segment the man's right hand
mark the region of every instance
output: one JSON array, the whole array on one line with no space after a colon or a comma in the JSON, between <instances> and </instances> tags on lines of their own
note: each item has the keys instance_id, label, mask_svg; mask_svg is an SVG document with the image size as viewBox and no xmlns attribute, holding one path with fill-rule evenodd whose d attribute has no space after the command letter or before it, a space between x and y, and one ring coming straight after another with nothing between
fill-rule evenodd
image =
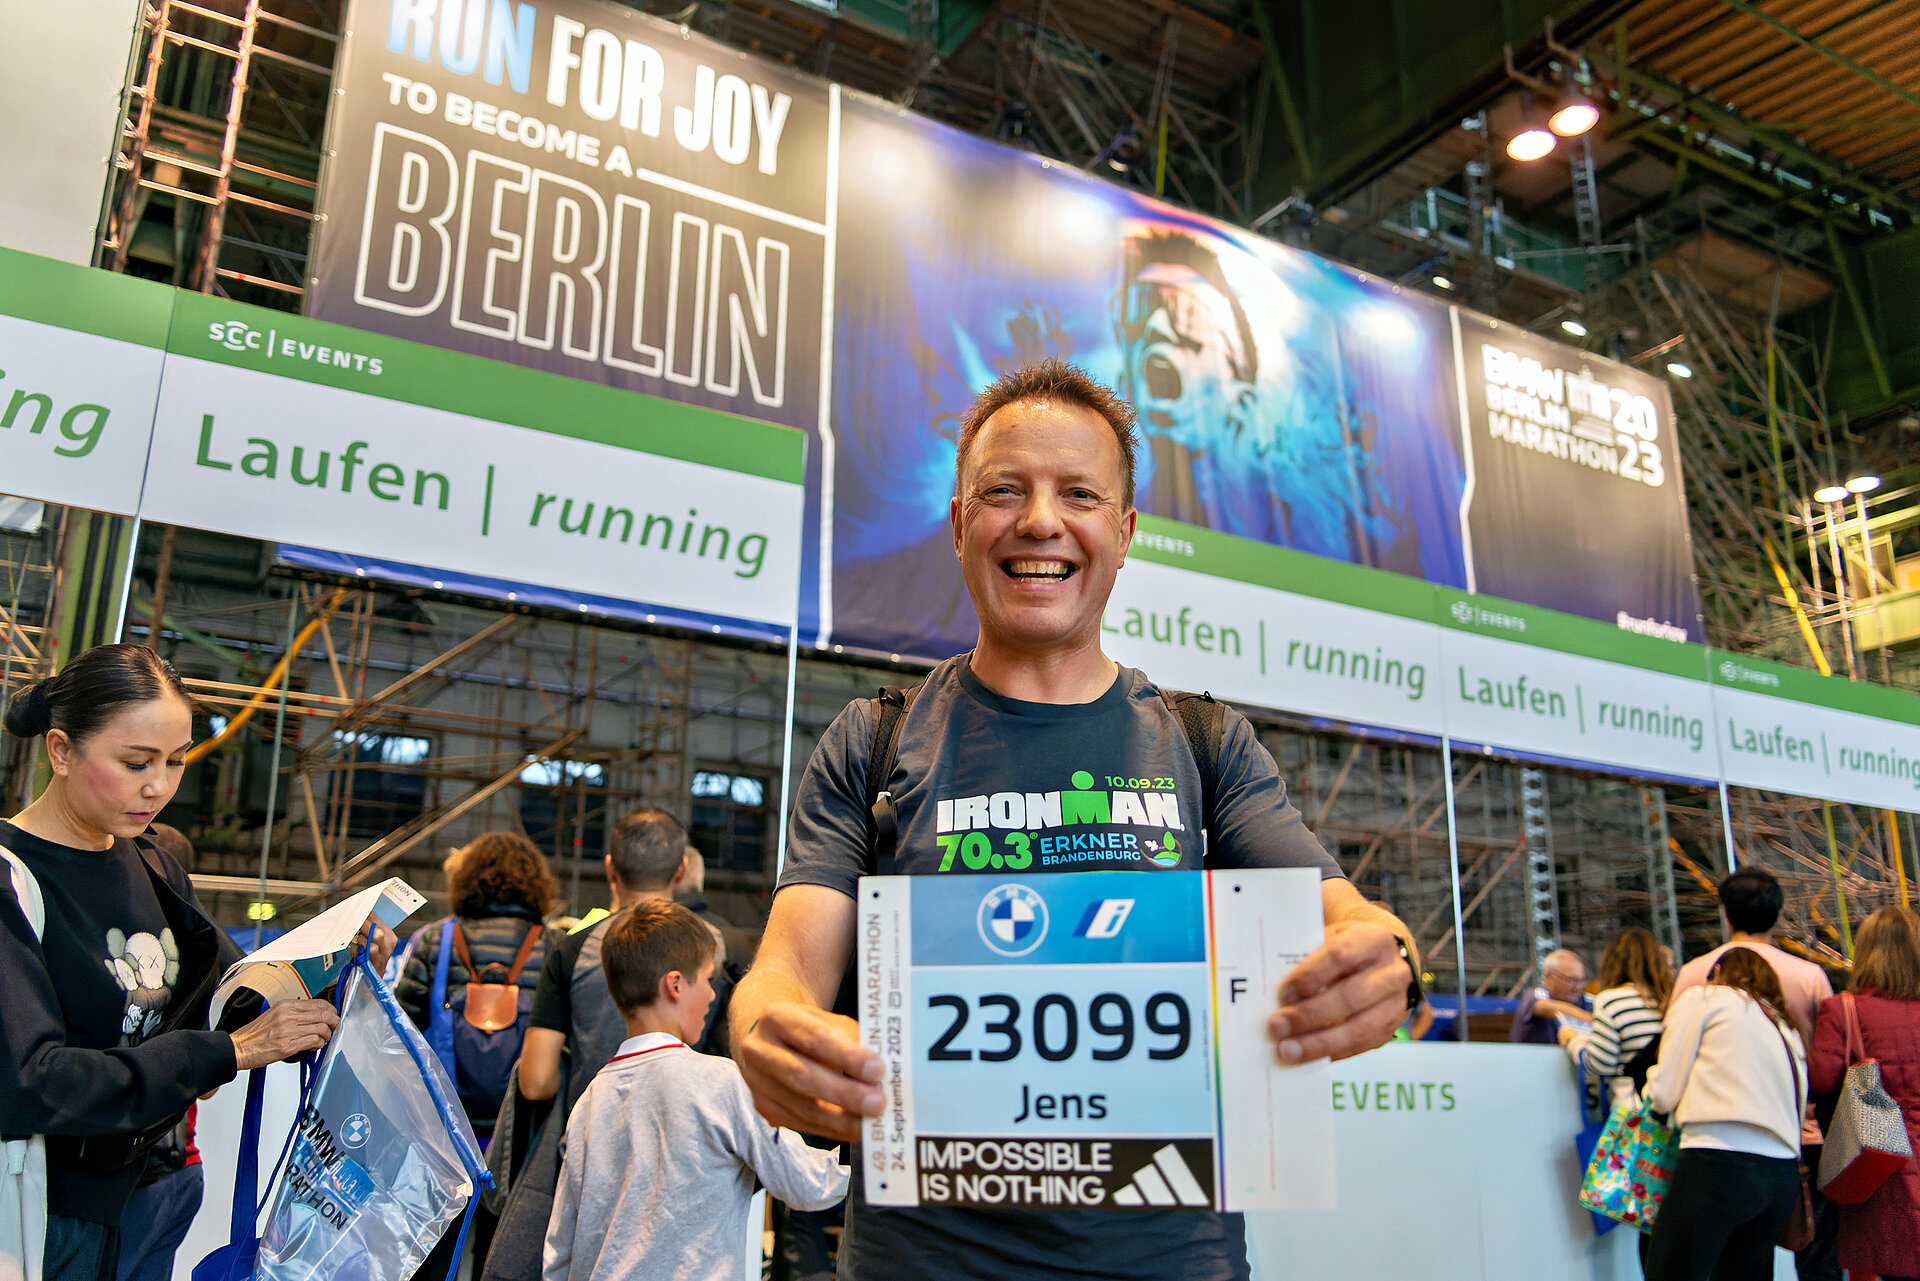
<instances>
[{"instance_id":1,"label":"man's right hand","mask_svg":"<svg viewBox=\"0 0 1920 1281\"><path fill-rule=\"evenodd\" d=\"M733 1047L733 1056L754 1097L757 1108L772 1124L847 1141L858 1141L861 1117L880 1114L886 1099L879 1085L885 1068L879 1055L862 1046L855 1021L800 1001L777 1001L769 1003Z\"/></svg>"}]
</instances>

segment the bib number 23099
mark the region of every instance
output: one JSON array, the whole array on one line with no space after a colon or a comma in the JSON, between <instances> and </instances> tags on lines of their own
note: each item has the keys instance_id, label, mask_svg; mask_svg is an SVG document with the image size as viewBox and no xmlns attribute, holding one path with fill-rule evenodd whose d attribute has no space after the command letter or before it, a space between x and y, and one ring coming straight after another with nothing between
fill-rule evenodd
<instances>
[{"instance_id":1,"label":"bib number 23099","mask_svg":"<svg viewBox=\"0 0 1920 1281\"><path fill-rule=\"evenodd\" d=\"M1324 1067L1278 1069L1263 1031L1281 975L1320 940L1318 877L1311 871L1268 870L1238 873L1130 872L948 878L868 877L859 887L862 1036L888 1063L889 1108L867 1124L862 1150L865 1199L878 1206L948 1205L986 1208L1203 1209L1310 1208L1327 1204L1331 1185L1331 1115ZM1222 1134L1223 1097L1235 1122L1231 1138Z\"/></svg>"}]
</instances>

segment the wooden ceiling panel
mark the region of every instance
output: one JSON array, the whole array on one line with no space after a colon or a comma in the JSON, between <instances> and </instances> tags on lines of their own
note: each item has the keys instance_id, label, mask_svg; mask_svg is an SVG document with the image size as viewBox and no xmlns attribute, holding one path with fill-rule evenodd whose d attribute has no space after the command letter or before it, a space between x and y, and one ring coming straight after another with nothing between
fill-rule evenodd
<instances>
[{"instance_id":1,"label":"wooden ceiling panel","mask_svg":"<svg viewBox=\"0 0 1920 1281\"><path fill-rule=\"evenodd\" d=\"M1736 111L1753 122L1792 135L1841 162L1895 184L1920 175L1920 0L1647 0L1630 11L1627 19L1630 56L1642 67Z\"/></svg>"}]
</instances>

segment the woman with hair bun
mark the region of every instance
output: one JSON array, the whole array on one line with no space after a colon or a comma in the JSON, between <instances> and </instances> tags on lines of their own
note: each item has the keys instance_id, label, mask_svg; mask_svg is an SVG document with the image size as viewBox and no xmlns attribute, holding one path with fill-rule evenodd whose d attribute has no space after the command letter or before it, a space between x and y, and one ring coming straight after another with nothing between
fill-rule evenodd
<instances>
[{"instance_id":1,"label":"woman with hair bun","mask_svg":"<svg viewBox=\"0 0 1920 1281\"><path fill-rule=\"evenodd\" d=\"M1647 1080L1646 1093L1655 1110L1671 1114L1680 1131L1679 1150L1666 1194L1655 1219L1644 1267L1648 1281L1766 1281L1774 1275L1774 1245L1795 1209L1799 1194L1800 1133L1807 1086L1804 1046L1790 1018L1782 986L1770 962L1755 949L1735 945L1720 954L1705 983L1671 998L1656 1063Z\"/></svg>"},{"instance_id":2,"label":"woman with hair bun","mask_svg":"<svg viewBox=\"0 0 1920 1281\"><path fill-rule=\"evenodd\" d=\"M0 863L0 1134L47 1136L48 1185L44 1277L49 1281L112 1281L122 1210L142 1173L146 1151L170 1130L196 1098L248 1070L308 1053L325 1045L338 1021L329 1001L283 1001L231 1032L206 1030L212 987L241 952L200 906L185 870L143 834L178 788L192 729L193 702L172 667L146 648L125 644L96 647L15 696L5 716L6 732L23 739L43 736L52 777L41 795L0 827L0 846L18 861ZM39 932L26 914L36 888L45 911ZM393 935L382 926L375 931L375 956L392 951Z\"/></svg>"}]
</instances>

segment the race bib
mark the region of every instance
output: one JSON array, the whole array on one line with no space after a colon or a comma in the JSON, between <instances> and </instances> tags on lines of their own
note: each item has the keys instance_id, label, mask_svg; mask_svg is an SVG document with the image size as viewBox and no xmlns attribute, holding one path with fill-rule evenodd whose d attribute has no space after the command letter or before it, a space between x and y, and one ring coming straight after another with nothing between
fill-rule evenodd
<instances>
[{"instance_id":1,"label":"race bib","mask_svg":"<svg viewBox=\"0 0 1920 1281\"><path fill-rule=\"evenodd\" d=\"M866 1199L877 1206L953 1206L996 1209L1333 1209L1332 1101L1328 1064L1280 1067L1265 1029L1281 978L1322 940L1320 876L1309 868L1230 872L1092 872L1000 878L869 877L860 881L861 1036L886 1061L888 1106L862 1130Z\"/></svg>"}]
</instances>

